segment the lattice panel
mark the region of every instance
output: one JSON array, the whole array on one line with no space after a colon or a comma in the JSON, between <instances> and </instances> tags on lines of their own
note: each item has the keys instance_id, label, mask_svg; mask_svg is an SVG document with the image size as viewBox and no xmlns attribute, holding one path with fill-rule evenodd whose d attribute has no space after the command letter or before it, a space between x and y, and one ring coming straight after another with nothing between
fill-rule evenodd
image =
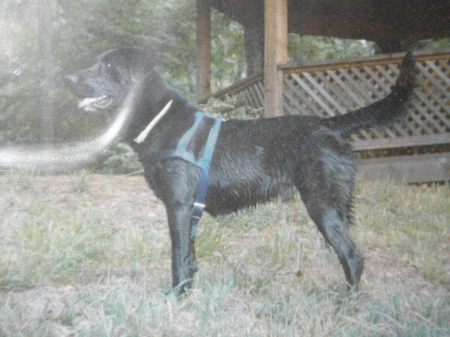
<instances>
[{"instance_id":1,"label":"lattice panel","mask_svg":"<svg viewBox=\"0 0 450 337\"><path fill-rule=\"evenodd\" d=\"M291 69L284 72L283 83L284 102L283 106L285 114L305 114L325 117L348 112L371 103L386 96L398 75L398 65L400 58L395 59L381 60L377 62L360 62L353 65L350 63L316 67L318 69ZM419 87L414 91L414 96L407 105L408 116L391 127L380 130L369 130L363 131L353 136L354 143L377 140L396 141L400 139L418 139L422 140L428 136L449 136L450 130L450 83L449 76L450 72L449 55L441 57L435 59L431 56L418 58L417 62Z\"/></svg>"},{"instance_id":2,"label":"lattice panel","mask_svg":"<svg viewBox=\"0 0 450 337\"><path fill-rule=\"evenodd\" d=\"M263 80L255 82L249 86L242 90L237 93L237 101L244 103L254 109L262 109L264 106L264 89Z\"/></svg>"}]
</instances>

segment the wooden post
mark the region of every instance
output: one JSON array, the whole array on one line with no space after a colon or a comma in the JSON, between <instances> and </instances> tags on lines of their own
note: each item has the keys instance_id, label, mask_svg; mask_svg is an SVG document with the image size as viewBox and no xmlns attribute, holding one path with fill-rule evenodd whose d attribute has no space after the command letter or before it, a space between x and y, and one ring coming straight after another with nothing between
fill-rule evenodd
<instances>
[{"instance_id":1,"label":"wooden post","mask_svg":"<svg viewBox=\"0 0 450 337\"><path fill-rule=\"evenodd\" d=\"M197 61L196 59L197 69L196 79L197 97L199 100L211 94L211 18L211 12L210 5L208 0L197 0L196 6L197 12Z\"/></svg>"},{"instance_id":2,"label":"wooden post","mask_svg":"<svg viewBox=\"0 0 450 337\"><path fill-rule=\"evenodd\" d=\"M283 114L282 101L282 72L278 70L278 65L287 63L287 35L288 31L287 14L287 0L265 0L264 12L265 34L265 40L264 53L265 57L264 74L265 98L265 117L278 116Z\"/></svg>"}]
</instances>

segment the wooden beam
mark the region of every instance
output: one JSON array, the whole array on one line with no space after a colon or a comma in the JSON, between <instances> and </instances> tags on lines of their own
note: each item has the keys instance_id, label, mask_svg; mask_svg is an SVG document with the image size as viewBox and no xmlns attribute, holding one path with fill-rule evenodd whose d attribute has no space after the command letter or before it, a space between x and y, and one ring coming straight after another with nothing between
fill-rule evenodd
<instances>
[{"instance_id":1,"label":"wooden beam","mask_svg":"<svg viewBox=\"0 0 450 337\"><path fill-rule=\"evenodd\" d=\"M211 94L211 8L208 0L197 0L196 6L197 12L197 62L196 60L197 68L196 78L197 98L199 100Z\"/></svg>"},{"instance_id":2,"label":"wooden beam","mask_svg":"<svg viewBox=\"0 0 450 337\"><path fill-rule=\"evenodd\" d=\"M277 66L287 63L287 35L288 31L287 14L287 0L265 0L264 12L265 32L264 59L265 57L264 74L265 98L265 117L283 115L282 102L282 73Z\"/></svg>"},{"instance_id":3,"label":"wooden beam","mask_svg":"<svg viewBox=\"0 0 450 337\"><path fill-rule=\"evenodd\" d=\"M357 160L357 169L358 173L368 180L391 179L403 183L422 183L427 182L450 181L450 153L434 153L432 154L426 154L406 156L401 156L380 158L376 158Z\"/></svg>"}]
</instances>

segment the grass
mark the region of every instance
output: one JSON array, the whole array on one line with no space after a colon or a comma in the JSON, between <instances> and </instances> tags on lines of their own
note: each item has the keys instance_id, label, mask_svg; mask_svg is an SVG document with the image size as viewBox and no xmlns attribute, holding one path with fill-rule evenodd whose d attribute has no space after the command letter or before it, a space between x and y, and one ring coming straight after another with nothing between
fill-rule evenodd
<instances>
[{"instance_id":1,"label":"grass","mask_svg":"<svg viewBox=\"0 0 450 337\"><path fill-rule=\"evenodd\" d=\"M450 265L449 186L404 186L386 182L371 183L359 181L357 185L353 234L366 259L360 294L350 296L346 291L343 272L333 251L326 245L298 199L286 204L275 202L234 215L218 218L206 217L202 220L196 245L200 269L189 297L180 301L166 294L170 288L170 245L164 210L147 188L141 177L118 177L83 174L78 176L38 177L25 174L0 177L0 229L3 237L0 243L0 336L171 336L337 336L380 336L437 337L450 335Z\"/></svg>"},{"instance_id":2,"label":"grass","mask_svg":"<svg viewBox=\"0 0 450 337\"><path fill-rule=\"evenodd\" d=\"M52 210L45 205L38 202L31 204L26 211L33 215L21 222L13 238L14 247L10 247L9 252L2 260L2 266L7 268L1 272L7 277L2 277L1 285L10 284L14 286L15 281L25 286L56 281L65 281L81 273L106 259L107 248L114 231L110 226L106 226L98 217L90 216L83 212L68 214L57 210Z\"/></svg>"}]
</instances>

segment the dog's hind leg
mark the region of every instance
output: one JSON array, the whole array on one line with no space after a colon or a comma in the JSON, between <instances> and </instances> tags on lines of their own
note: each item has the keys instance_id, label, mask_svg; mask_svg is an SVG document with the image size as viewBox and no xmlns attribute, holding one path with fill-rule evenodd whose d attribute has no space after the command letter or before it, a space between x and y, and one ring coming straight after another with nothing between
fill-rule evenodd
<instances>
[{"instance_id":1,"label":"dog's hind leg","mask_svg":"<svg viewBox=\"0 0 450 337\"><path fill-rule=\"evenodd\" d=\"M326 240L334 249L344 270L345 276L350 289L357 289L363 269L363 260L362 256L352 240L349 229L349 224L351 220L351 216L350 212L352 188L354 176L354 171L350 161L343 158L336 157L334 162L328 158L317 163L318 167L309 170L306 174L304 173L301 181L297 185L309 215L316 224Z\"/></svg>"},{"instance_id":2,"label":"dog's hind leg","mask_svg":"<svg viewBox=\"0 0 450 337\"><path fill-rule=\"evenodd\" d=\"M314 215L313 219L329 244L333 247L337 254L346 276L347 283L351 289L357 289L363 268L363 259L359 251L356 247L350 235L348 227L341 218L336 210L332 208L327 208L322 211L320 216Z\"/></svg>"}]
</instances>

